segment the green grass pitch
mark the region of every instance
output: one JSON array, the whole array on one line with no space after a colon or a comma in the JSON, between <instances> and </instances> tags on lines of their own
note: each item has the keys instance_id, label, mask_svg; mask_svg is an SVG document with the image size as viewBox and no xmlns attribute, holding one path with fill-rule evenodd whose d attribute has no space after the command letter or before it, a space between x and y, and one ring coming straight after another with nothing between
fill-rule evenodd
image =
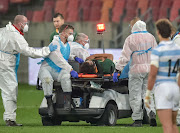
<instances>
[{"instance_id":1,"label":"green grass pitch","mask_svg":"<svg viewBox=\"0 0 180 133\"><path fill-rule=\"evenodd\" d=\"M26 84L20 84L19 86L18 101L17 106L18 104L17 115L17 122L23 124L23 126L21 127L9 127L5 126L5 122L3 120L3 114L4 110L2 102L2 98L0 101L0 133L59 133L89 133L96 133L94 132L101 133L152 133L161 133L163 132L160 124L158 119L158 126L156 127L149 127L149 125L143 125L143 127L137 127L139 128L132 127L128 127L125 125L130 124L133 122L131 118L121 119L117 121L117 125L112 127L100 126L91 126L90 124L83 121L77 122L62 122L62 126L56 126L46 127L42 126L40 115L38 113L38 109L43 98L43 91L39 91L35 89L35 86L30 86Z\"/></svg>"}]
</instances>

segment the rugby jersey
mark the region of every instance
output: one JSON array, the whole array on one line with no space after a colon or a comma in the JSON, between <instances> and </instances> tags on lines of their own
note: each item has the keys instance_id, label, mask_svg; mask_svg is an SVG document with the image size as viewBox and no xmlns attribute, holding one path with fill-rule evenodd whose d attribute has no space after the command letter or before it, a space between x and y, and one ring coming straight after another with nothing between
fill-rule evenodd
<instances>
[{"instance_id":1,"label":"rugby jersey","mask_svg":"<svg viewBox=\"0 0 180 133\"><path fill-rule=\"evenodd\" d=\"M156 78L156 82L171 81L176 82L176 76L179 68L180 52L180 46L179 46L171 41L161 41L158 46L152 50L151 57L151 61L157 61L159 64L158 72Z\"/></svg>"}]
</instances>

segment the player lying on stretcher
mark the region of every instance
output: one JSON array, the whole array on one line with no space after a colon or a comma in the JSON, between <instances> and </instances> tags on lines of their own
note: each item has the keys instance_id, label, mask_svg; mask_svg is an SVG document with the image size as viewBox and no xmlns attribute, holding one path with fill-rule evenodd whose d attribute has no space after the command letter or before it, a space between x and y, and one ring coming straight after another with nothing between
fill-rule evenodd
<instances>
[{"instance_id":1,"label":"player lying on stretcher","mask_svg":"<svg viewBox=\"0 0 180 133\"><path fill-rule=\"evenodd\" d=\"M115 64L113 62L113 55L111 54L96 54L92 55L88 57L87 57L85 62L81 64L80 68L80 72L84 74L111 74L113 73L115 68Z\"/></svg>"}]
</instances>

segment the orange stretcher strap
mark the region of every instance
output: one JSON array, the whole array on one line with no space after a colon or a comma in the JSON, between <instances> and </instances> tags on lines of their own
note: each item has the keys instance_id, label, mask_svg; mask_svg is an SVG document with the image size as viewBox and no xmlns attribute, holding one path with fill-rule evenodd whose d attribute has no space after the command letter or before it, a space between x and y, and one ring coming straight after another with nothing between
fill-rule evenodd
<instances>
[{"instance_id":1,"label":"orange stretcher strap","mask_svg":"<svg viewBox=\"0 0 180 133\"><path fill-rule=\"evenodd\" d=\"M78 76L80 78L97 78L99 76L96 74L87 74L79 73Z\"/></svg>"},{"instance_id":2,"label":"orange stretcher strap","mask_svg":"<svg viewBox=\"0 0 180 133\"><path fill-rule=\"evenodd\" d=\"M79 73L78 76L80 78L97 78L99 76L96 74L87 74ZM106 74L103 76L107 77L105 76L113 76L113 73L112 75L110 74ZM120 74L117 75L120 76Z\"/></svg>"}]
</instances>

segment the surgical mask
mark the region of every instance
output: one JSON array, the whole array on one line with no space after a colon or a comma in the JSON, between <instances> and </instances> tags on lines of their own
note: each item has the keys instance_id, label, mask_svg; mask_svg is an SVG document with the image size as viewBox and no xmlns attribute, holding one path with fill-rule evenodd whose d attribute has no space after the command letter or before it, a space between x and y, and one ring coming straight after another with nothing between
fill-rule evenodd
<instances>
[{"instance_id":1,"label":"surgical mask","mask_svg":"<svg viewBox=\"0 0 180 133\"><path fill-rule=\"evenodd\" d=\"M27 24L26 24L23 29L23 32L28 32L28 28L29 28Z\"/></svg>"},{"instance_id":2,"label":"surgical mask","mask_svg":"<svg viewBox=\"0 0 180 133\"><path fill-rule=\"evenodd\" d=\"M68 35L67 41L69 42L73 42L74 38L73 34L72 36L71 34L69 37Z\"/></svg>"},{"instance_id":3,"label":"surgical mask","mask_svg":"<svg viewBox=\"0 0 180 133\"><path fill-rule=\"evenodd\" d=\"M84 46L85 49L89 49L89 43L86 43Z\"/></svg>"}]
</instances>

